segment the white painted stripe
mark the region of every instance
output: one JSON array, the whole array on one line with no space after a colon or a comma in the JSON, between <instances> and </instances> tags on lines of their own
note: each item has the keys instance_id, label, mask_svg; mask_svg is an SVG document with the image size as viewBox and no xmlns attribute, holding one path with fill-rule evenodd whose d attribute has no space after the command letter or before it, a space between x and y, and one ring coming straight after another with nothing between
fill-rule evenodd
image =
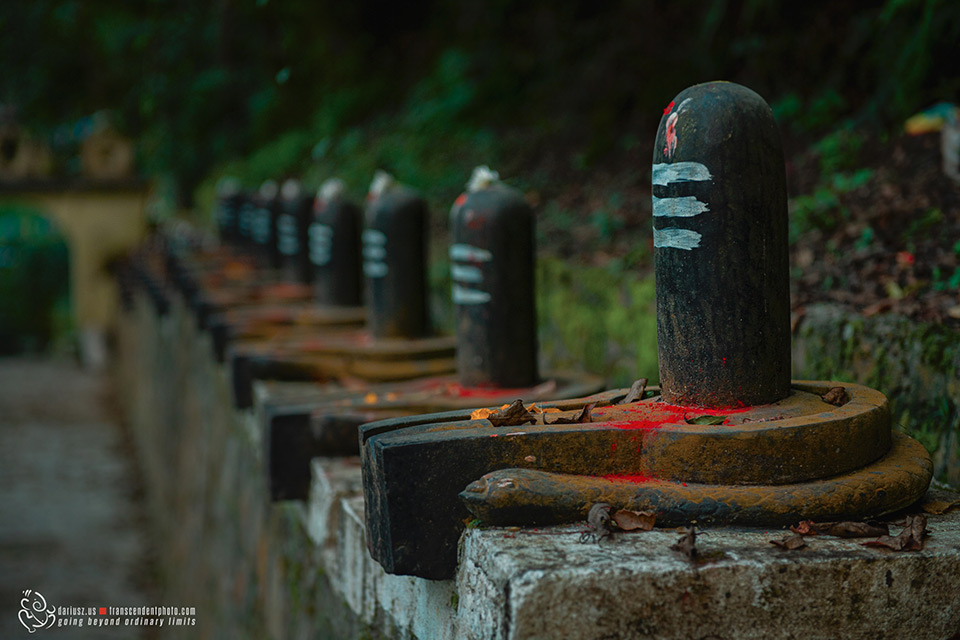
<instances>
[{"instance_id":1,"label":"white painted stripe","mask_svg":"<svg viewBox=\"0 0 960 640\"><path fill-rule=\"evenodd\" d=\"M386 264L382 262L363 262L363 269L366 277L375 278L384 277L388 272L388 268Z\"/></svg>"},{"instance_id":2,"label":"white painted stripe","mask_svg":"<svg viewBox=\"0 0 960 640\"><path fill-rule=\"evenodd\" d=\"M374 246L368 245L363 247L362 254L365 259L373 261L381 261L385 259L386 255L386 249L382 246Z\"/></svg>"},{"instance_id":3,"label":"white painted stripe","mask_svg":"<svg viewBox=\"0 0 960 640\"><path fill-rule=\"evenodd\" d=\"M492 255L490 251L470 245L464 244L454 244L450 246L449 253L451 261L474 262L487 262L492 259Z\"/></svg>"},{"instance_id":4,"label":"white painted stripe","mask_svg":"<svg viewBox=\"0 0 960 640\"><path fill-rule=\"evenodd\" d=\"M659 198L653 195L653 216L658 217L693 217L709 210L708 204L699 201L695 196L687 196L671 198Z\"/></svg>"},{"instance_id":5,"label":"white painted stripe","mask_svg":"<svg viewBox=\"0 0 960 640\"><path fill-rule=\"evenodd\" d=\"M324 266L330 263L332 257L330 251L329 246L318 247L311 244L310 256L309 256L312 263L316 266Z\"/></svg>"},{"instance_id":6,"label":"white painted stripe","mask_svg":"<svg viewBox=\"0 0 960 640\"><path fill-rule=\"evenodd\" d=\"M374 229L365 229L362 234L362 241L365 243L380 245L386 244L387 239L385 234L381 231Z\"/></svg>"},{"instance_id":7,"label":"white painted stripe","mask_svg":"<svg viewBox=\"0 0 960 640\"><path fill-rule=\"evenodd\" d=\"M330 239L333 235L333 230L330 226L318 223L315 223L310 226L309 232L311 239L316 239L323 238Z\"/></svg>"},{"instance_id":8,"label":"white painted stripe","mask_svg":"<svg viewBox=\"0 0 960 640\"><path fill-rule=\"evenodd\" d=\"M653 165L652 172L652 184L665 186L670 184L679 182L702 181L712 180L712 176L707 168L703 164L695 162L678 162L674 163L662 163Z\"/></svg>"},{"instance_id":9,"label":"white painted stripe","mask_svg":"<svg viewBox=\"0 0 960 640\"><path fill-rule=\"evenodd\" d=\"M665 229L654 229L654 247L661 248L674 248L687 250L691 250L700 246L701 234L692 230L676 228L667 228Z\"/></svg>"},{"instance_id":10,"label":"white painted stripe","mask_svg":"<svg viewBox=\"0 0 960 640\"><path fill-rule=\"evenodd\" d=\"M491 297L489 293L479 290L471 289L457 285L453 285L452 290L452 299L454 304L468 305L475 304L482 304L488 302Z\"/></svg>"},{"instance_id":11,"label":"white painted stripe","mask_svg":"<svg viewBox=\"0 0 960 640\"><path fill-rule=\"evenodd\" d=\"M451 276L453 280L468 283L479 283L483 281L482 273L480 269L474 266L455 264L451 264Z\"/></svg>"}]
</instances>

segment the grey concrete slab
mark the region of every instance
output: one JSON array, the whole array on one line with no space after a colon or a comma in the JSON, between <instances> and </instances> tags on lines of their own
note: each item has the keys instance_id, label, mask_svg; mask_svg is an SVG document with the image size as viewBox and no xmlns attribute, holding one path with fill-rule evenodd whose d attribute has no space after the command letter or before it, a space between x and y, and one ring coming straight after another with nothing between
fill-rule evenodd
<instances>
[{"instance_id":1,"label":"grey concrete slab","mask_svg":"<svg viewBox=\"0 0 960 640\"><path fill-rule=\"evenodd\" d=\"M118 423L107 409L108 386L104 376L82 370L74 362L2 358L0 362L0 574L0 638L18 638L31 636L19 621L20 600L25 589L39 591L52 606L142 606L150 599L143 586L150 582L145 531L137 496L130 450L125 448ZM101 629L72 627L43 630L61 639L154 637L146 629L127 628Z\"/></svg>"}]
</instances>

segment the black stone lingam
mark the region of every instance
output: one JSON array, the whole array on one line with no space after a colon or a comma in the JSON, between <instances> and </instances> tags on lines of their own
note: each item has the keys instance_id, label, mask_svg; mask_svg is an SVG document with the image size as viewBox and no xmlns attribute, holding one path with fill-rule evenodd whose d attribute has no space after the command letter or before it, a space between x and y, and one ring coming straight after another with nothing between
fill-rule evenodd
<instances>
[{"instance_id":1,"label":"black stone lingam","mask_svg":"<svg viewBox=\"0 0 960 640\"><path fill-rule=\"evenodd\" d=\"M261 186L254 198L254 209L251 222L251 238L256 251L258 264L270 268L277 268L279 264L279 251L276 239L276 225L278 214L278 206L279 188L277 182L273 180L266 180Z\"/></svg>"},{"instance_id":2,"label":"black stone lingam","mask_svg":"<svg viewBox=\"0 0 960 640\"><path fill-rule=\"evenodd\" d=\"M426 285L426 243L428 212L425 200L415 191L405 186L394 184L387 174L379 172L370 191L374 196L367 209L366 226L362 234L363 248L363 269L370 298L368 324L371 335L375 338L416 338L428 335L430 331Z\"/></svg>"},{"instance_id":3,"label":"black stone lingam","mask_svg":"<svg viewBox=\"0 0 960 640\"><path fill-rule=\"evenodd\" d=\"M450 337L432 335L427 308L426 279L426 203L418 193L406 186L395 184L387 174L381 172L375 177L369 198L363 240L363 269L366 279L367 329L330 335L317 335L309 338L247 344L235 350L232 358L235 402L238 408L252 407L252 384L254 379L329 381L344 377L373 381L403 380L453 372L455 341Z\"/></svg>"},{"instance_id":4,"label":"black stone lingam","mask_svg":"<svg viewBox=\"0 0 960 640\"><path fill-rule=\"evenodd\" d=\"M458 199L451 212L450 223L452 242L450 249L452 296L456 311L457 337L457 369L461 384L467 387L489 386L507 388L522 388L538 383L536 315L534 292L534 263L535 257L533 212L520 193L482 172L471 181L479 183Z\"/></svg>"},{"instance_id":5,"label":"black stone lingam","mask_svg":"<svg viewBox=\"0 0 960 640\"><path fill-rule=\"evenodd\" d=\"M305 191L299 181L291 178L284 182L280 192L279 211L276 224L276 237L279 256L279 270L286 280L308 284L312 281L313 273L309 260L307 244L309 226L312 220L313 202L313 195Z\"/></svg>"},{"instance_id":6,"label":"black stone lingam","mask_svg":"<svg viewBox=\"0 0 960 640\"><path fill-rule=\"evenodd\" d=\"M457 376L429 377L347 390L339 387L329 389L285 383L270 383L262 408L269 447L268 455L272 497L276 500L305 498L310 482L310 459L317 456L358 454L357 427L371 420L412 415L433 411L458 410L460 418L469 418L469 409L479 402L508 403L519 397L530 403L547 398L567 398L600 390L602 379L587 374L538 376L534 279L533 212L516 189L506 186L488 167L478 167L451 211L451 256L452 297L456 310ZM388 259L393 240L373 235L366 246L368 278L384 271L377 264ZM396 207L395 214L418 209L406 203ZM406 202L398 197L393 203Z\"/></svg>"},{"instance_id":7,"label":"black stone lingam","mask_svg":"<svg viewBox=\"0 0 960 640\"><path fill-rule=\"evenodd\" d=\"M221 241L227 243L236 242L239 238L238 224L239 220L239 211L243 198L243 193L239 181L233 178L224 178L217 184L217 200L215 216L218 230Z\"/></svg>"},{"instance_id":8,"label":"black stone lingam","mask_svg":"<svg viewBox=\"0 0 960 640\"><path fill-rule=\"evenodd\" d=\"M351 307L360 306L362 302L362 291L360 253L360 237L362 225L362 211L345 197L345 184L340 180L335 178L329 180L322 185L314 202L314 216L308 231L308 257L314 272L314 287L317 300L330 305Z\"/></svg>"},{"instance_id":9,"label":"black stone lingam","mask_svg":"<svg viewBox=\"0 0 960 640\"><path fill-rule=\"evenodd\" d=\"M765 101L750 89L726 82L690 87L675 98L657 133L652 171L655 269L657 292L658 350L663 400L676 404L710 407L752 406L784 399L790 392L790 325L787 226L787 199L783 155L777 126Z\"/></svg>"},{"instance_id":10,"label":"black stone lingam","mask_svg":"<svg viewBox=\"0 0 960 640\"><path fill-rule=\"evenodd\" d=\"M790 381L786 214L783 156L772 111L756 93L732 83L710 83L685 89L665 110L656 141L652 181L661 388L619 390L579 399L545 404L563 411L503 423L451 413L369 423L361 428L367 542L373 556L388 572L442 580L453 576L463 521L476 518L487 524L532 525L584 520L592 503L605 502L621 508L656 512L658 526L738 524L779 527L804 519L825 520L879 516L906 506L923 495L931 479L930 457L916 440L892 434L887 400L881 393L851 383Z\"/></svg>"}]
</instances>

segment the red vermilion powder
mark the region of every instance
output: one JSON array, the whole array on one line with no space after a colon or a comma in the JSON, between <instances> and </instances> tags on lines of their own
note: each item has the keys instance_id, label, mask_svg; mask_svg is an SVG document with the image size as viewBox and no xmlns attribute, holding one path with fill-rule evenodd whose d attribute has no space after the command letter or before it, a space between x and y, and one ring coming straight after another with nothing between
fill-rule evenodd
<instances>
[{"instance_id":1,"label":"red vermilion powder","mask_svg":"<svg viewBox=\"0 0 960 640\"><path fill-rule=\"evenodd\" d=\"M655 430L665 425L676 424L683 424L686 419L702 415L725 416L749 411L750 407L745 407L714 409L678 406L663 402L654 402L616 408L636 415L634 419L611 421L607 424L616 428L646 431ZM594 422L602 421L606 408L594 411ZM725 419L724 424L729 424Z\"/></svg>"},{"instance_id":2,"label":"red vermilion powder","mask_svg":"<svg viewBox=\"0 0 960 640\"><path fill-rule=\"evenodd\" d=\"M610 474L601 476L603 478L614 482L635 483L635 484L648 482L656 480L656 478L640 474Z\"/></svg>"}]
</instances>

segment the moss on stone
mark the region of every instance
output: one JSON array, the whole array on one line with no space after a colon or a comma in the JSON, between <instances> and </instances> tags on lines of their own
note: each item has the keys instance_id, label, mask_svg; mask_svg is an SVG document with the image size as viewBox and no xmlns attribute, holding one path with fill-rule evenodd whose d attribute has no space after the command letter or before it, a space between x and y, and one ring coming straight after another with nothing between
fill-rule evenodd
<instances>
[{"instance_id":1,"label":"moss on stone","mask_svg":"<svg viewBox=\"0 0 960 640\"><path fill-rule=\"evenodd\" d=\"M960 370L960 336L948 328L919 322L891 314L866 318L831 305L810 306L793 340L794 378L835 380L857 382L879 390L889 397L894 424L906 433L918 439L933 456L936 477L954 485L960 483L960 387L957 381Z\"/></svg>"},{"instance_id":2,"label":"moss on stone","mask_svg":"<svg viewBox=\"0 0 960 640\"><path fill-rule=\"evenodd\" d=\"M597 267L581 267L568 264L557 258L543 257L538 262L537 285L538 309L542 357L550 368L582 369L605 376L610 386L627 386L637 377L647 377L654 383L658 378L656 338L655 294L653 281Z\"/></svg>"}]
</instances>

